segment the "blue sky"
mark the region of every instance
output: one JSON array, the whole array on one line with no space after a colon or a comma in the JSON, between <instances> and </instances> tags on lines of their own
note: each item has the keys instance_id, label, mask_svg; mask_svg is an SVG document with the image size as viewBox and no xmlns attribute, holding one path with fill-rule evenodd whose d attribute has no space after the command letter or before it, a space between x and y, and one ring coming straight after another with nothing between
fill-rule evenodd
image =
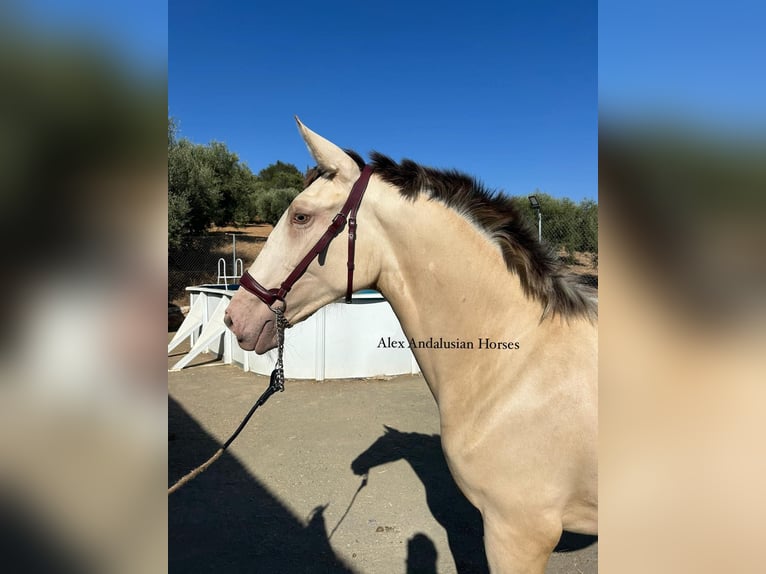
<instances>
[{"instance_id":1,"label":"blue sky","mask_svg":"<svg viewBox=\"0 0 766 574\"><path fill-rule=\"evenodd\" d=\"M168 10L165 0L58 0L10 0L3 8L12 16L23 23L28 32L33 34L32 39L49 37L60 38L87 38L115 54L134 69L156 75L165 72L168 53ZM19 31L18 23L14 28Z\"/></svg>"},{"instance_id":2,"label":"blue sky","mask_svg":"<svg viewBox=\"0 0 766 574\"><path fill-rule=\"evenodd\" d=\"M291 119L297 113L308 125L338 143L364 153L376 149L397 158L408 157L429 165L459 168L479 177L488 185L519 196L536 189L577 200L596 197L597 105L622 117L662 113L667 118L735 130L762 133L766 127L766 75L764 71L766 3L756 0L699 3L688 0L646 0L638 3L610 0L476 2L461 6L394 1L376 4L332 0L326 3L241 1L157 0L17 0L3 5L4 12L21 18L35 35L53 32L95 37L143 69L162 72L169 63L169 111L180 123L182 134L197 142L223 141L256 171L279 159L304 168L310 161Z\"/></svg>"},{"instance_id":3,"label":"blue sky","mask_svg":"<svg viewBox=\"0 0 766 574\"><path fill-rule=\"evenodd\" d=\"M338 144L365 154L374 149L398 159L406 157L434 167L456 168L478 177L488 186L513 195L527 195L535 189L577 201L597 197L597 6L595 1L442 3L422 2L270 2L171 0L169 4L169 113L179 122L181 135L199 143L222 141L256 172L279 159L304 169L312 162L294 126L293 115L297 114L308 126Z\"/></svg>"},{"instance_id":4,"label":"blue sky","mask_svg":"<svg viewBox=\"0 0 766 574\"><path fill-rule=\"evenodd\" d=\"M766 126L766 32L766 3L761 0L729 0L725 2L703 2L687 0L645 0L635 3L618 0L602 0L599 4L599 43L598 56L600 105L604 111L619 117L641 118L650 115L659 115L668 120L736 132L762 131Z\"/></svg>"}]
</instances>

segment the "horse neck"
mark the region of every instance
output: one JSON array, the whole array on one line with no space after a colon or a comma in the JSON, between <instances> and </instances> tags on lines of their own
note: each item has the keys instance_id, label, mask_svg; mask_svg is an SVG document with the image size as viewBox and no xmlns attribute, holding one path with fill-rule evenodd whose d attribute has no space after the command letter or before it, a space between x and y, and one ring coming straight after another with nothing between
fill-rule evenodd
<instances>
[{"instance_id":1,"label":"horse neck","mask_svg":"<svg viewBox=\"0 0 766 574\"><path fill-rule=\"evenodd\" d=\"M460 214L437 201L430 201L421 196L413 202L400 198L396 189L383 189L375 195L374 207L382 232L378 246L381 264L377 287L390 303L410 341L442 340L455 343L472 342L476 350L479 340L517 341L524 332L538 325L542 311L540 304L527 298L517 277L508 270L499 248L491 239ZM437 402L444 382L456 378L464 378L477 368L476 361L470 359L472 350L412 348Z\"/></svg>"}]
</instances>

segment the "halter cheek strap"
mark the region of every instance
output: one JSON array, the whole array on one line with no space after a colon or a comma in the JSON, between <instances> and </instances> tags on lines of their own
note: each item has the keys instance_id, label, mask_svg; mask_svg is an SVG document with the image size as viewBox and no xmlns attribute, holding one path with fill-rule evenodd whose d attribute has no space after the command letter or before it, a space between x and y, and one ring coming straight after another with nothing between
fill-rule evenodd
<instances>
[{"instance_id":1,"label":"halter cheek strap","mask_svg":"<svg viewBox=\"0 0 766 574\"><path fill-rule=\"evenodd\" d=\"M249 272L245 272L240 279L240 286L254 295L270 307L277 301L284 302L287 294L313 261L343 229L347 222L349 227L348 236L347 285L345 300L350 303L353 290L353 283L356 231L357 225L356 216L373 170L371 166L367 165L363 169L359 178L355 183L346 201L340 211L335 216L327 229L312 248L302 259L278 288L267 289L255 280Z\"/></svg>"}]
</instances>

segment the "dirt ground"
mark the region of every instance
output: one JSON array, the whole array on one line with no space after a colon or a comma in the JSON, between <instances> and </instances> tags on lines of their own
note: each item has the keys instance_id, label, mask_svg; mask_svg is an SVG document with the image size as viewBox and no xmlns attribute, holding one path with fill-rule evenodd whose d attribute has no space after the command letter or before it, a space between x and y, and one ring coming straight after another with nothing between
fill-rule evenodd
<instances>
[{"instance_id":1,"label":"dirt ground","mask_svg":"<svg viewBox=\"0 0 766 574\"><path fill-rule=\"evenodd\" d=\"M403 376L385 380L287 381L285 392L276 394L254 417L221 460L169 498L169 571L180 573L294 573L352 572L365 574L486 572L480 516L457 489L447 469L440 446L438 413L431 394L421 376ZM213 355L203 355L181 372L169 372L169 484L208 458L225 441L267 385L267 378L219 363ZM548 574L591 574L597 572L597 543L591 537L565 536L547 568ZM169 368L186 349L178 348L168 359Z\"/></svg>"}]
</instances>

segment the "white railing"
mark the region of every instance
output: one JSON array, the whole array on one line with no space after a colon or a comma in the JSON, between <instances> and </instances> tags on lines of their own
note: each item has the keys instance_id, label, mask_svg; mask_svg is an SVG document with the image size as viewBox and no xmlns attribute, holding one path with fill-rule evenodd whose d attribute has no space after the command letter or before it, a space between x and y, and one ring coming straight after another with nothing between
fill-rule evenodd
<instances>
[{"instance_id":1,"label":"white railing","mask_svg":"<svg viewBox=\"0 0 766 574\"><path fill-rule=\"evenodd\" d=\"M220 258L218 261L217 272L217 285L226 284L226 285L237 282L243 274L243 262L241 258L236 259L234 262L234 268L233 275L227 275L226 270L226 262L224 258ZM229 279L233 280L230 283Z\"/></svg>"}]
</instances>

